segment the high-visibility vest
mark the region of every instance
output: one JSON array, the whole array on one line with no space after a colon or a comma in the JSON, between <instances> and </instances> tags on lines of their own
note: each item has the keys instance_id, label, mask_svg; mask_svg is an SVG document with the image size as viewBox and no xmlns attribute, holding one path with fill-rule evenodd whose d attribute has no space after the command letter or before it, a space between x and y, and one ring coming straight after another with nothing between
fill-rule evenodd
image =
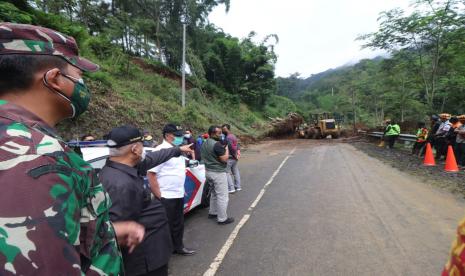
<instances>
[{"instance_id":1,"label":"high-visibility vest","mask_svg":"<svg viewBox=\"0 0 465 276\"><path fill-rule=\"evenodd\" d=\"M428 134L428 129L426 128L419 128L416 135L417 137L417 142L425 142L427 140Z\"/></svg>"},{"instance_id":2,"label":"high-visibility vest","mask_svg":"<svg viewBox=\"0 0 465 276\"><path fill-rule=\"evenodd\" d=\"M386 132L385 135L388 136L399 135L400 133L400 126L398 124L394 124L394 125L389 124L386 128Z\"/></svg>"},{"instance_id":3,"label":"high-visibility vest","mask_svg":"<svg viewBox=\"0 0 465 276\"><path fill-rule=\"evenodd\" d=\"M396 135L400 135L401 131L400 126L398 124L394 124L393 127L396 133Z\"/></svg>"}]
</instances>

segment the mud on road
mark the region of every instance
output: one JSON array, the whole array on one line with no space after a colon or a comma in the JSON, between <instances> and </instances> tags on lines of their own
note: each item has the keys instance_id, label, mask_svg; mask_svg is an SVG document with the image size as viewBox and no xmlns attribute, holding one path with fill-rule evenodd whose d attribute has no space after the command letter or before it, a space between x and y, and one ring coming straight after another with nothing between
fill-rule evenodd
<instances>
[{"instance_id":1,"label":"mud on road","mask_svg":"<svg viewBox=\"0 0 465 276\"><path fill-rule=\"evenodd\" d=\"M385 148L378 147L376 143L363 139L357 139L350 142L348 142L359 150L390 165L399 170L415 176L421 181L427 184L442 188L459 196L465 198L465 171L462 170L457 173L449 173L444 171L444 161L437 162L437 165L433 167L428 167L423 165L423 159L415 155L410 155L410 149L406 149L403 145L398 145L398 147L392 150Z\"/></svg>"}]
</instances>

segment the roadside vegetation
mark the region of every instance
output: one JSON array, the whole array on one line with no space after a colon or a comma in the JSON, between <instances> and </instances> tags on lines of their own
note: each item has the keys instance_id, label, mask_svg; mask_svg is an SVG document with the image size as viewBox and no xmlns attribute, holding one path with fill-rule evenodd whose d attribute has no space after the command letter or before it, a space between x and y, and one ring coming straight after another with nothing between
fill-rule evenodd
<instances>
[{"instance_id":1,"label":"roadside vegetation","mask_svg":"<svg viewBox=\"0 0 465 276\"><path fill-rule=\"evenodd\" d=\"M289 111L296 111L296 106L292 101L276 95L274 68L277 58L274 52L274 46L278 41L278 36L271 34L259 42L253 30L247 38L235 38L208 22L208 15L214 7L222 5L229 10L229 0L203 1L163 0L108 1L98 0L60 0L52 1L40 0L24 1L0 1L0 20L19 23L33 24L51 28L76 38L83 55L101 65L100 72L88 75L86 79L92 89L94 95L89 111L76 121L66 122L60 126L60 132L67 140L88 133L101 137L113 127L122 124L132 124L158 135L164 123L171 122L192 128L198 132L205 131L210 124L229 123L237 128L239 135L259 137L267 131L269 117L285 116ZM182 31L182 22L187 23L187 69L188 73L186 107L181 108Z\"/></svg>"},{"instance_id":2,"label":"roadside vegetation","mask_svg":"<svg viewBox=\"0 0 465 276\"><path fill-rule=\"evenodd\" d=\"M416 0L412 2L412 12L396 9L381 13L379 19L379 30L373 33L361 35L358 39L364 43L364 47L385 50L389 55L369 60L363 60L355 64L329 70L304 79L297 73L287 78L277 78L278 94L292 99L302 114L325 112L338 113L345 116L347 122L355 122L372 127L381 125L385 118L391 118L401 122L425 120L428 115L445 112L455 114L465 114L465 50L465 23L465 12L463 1L447 0Z\"/></svg>"}]
</instances>

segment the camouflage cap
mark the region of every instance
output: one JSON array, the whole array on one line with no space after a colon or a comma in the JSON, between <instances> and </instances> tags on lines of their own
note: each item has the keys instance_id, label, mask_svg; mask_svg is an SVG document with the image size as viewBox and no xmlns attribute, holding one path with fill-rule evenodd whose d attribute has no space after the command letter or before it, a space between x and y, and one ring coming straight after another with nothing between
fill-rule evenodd
<instances>
[{"instance_id":1,"label":"camouflage cap","mask_svg":"<svg viewBox=\"0 0 465 276\"><path fill-rule=\"evenodd\" d=\"M18 24L6 22L2 22L0 25L0 55L20 54L47 55L62 57L70 64L84 71L94 72L98 70L99 66L82 57L79 57L79 51L75 39L69 36L64 35L54 30L38 26L22 24Z\"/></svg>"}]
</instances>

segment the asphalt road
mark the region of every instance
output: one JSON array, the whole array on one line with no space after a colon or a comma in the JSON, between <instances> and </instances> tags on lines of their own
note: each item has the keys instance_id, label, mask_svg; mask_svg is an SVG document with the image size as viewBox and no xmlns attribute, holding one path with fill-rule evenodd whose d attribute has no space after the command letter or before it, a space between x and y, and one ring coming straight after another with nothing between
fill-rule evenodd
<instances>
[{"instance_id":1,"label":"asphalt road","mask_svg":"<svg viewBox=\"0 0 465 276\"><path fill-rule=\"evenodd\" d=\"M446 260L458 220L465 215L465 202L448 193L420 182L414 178L364 154L348 144L325 141L319 142L309 140L269 141L252 147L244 153L240 163L244 190L230 196L229 215L236 217L236 223L222 227L207 219L207 209L197 209L186 216L185 245L199 250L197 254L189 257L173 256L170 265L170 275L204 275L223 247L229 249L224 257L216 262L218 266L217 275L439 275ZM264 186L287 157L289 157L267 188L254 209L248 210ZM249 218L232 241L228 239L244 214ZM224 247L227 240L230 244Z\"/></svg>"}]
</instances>

